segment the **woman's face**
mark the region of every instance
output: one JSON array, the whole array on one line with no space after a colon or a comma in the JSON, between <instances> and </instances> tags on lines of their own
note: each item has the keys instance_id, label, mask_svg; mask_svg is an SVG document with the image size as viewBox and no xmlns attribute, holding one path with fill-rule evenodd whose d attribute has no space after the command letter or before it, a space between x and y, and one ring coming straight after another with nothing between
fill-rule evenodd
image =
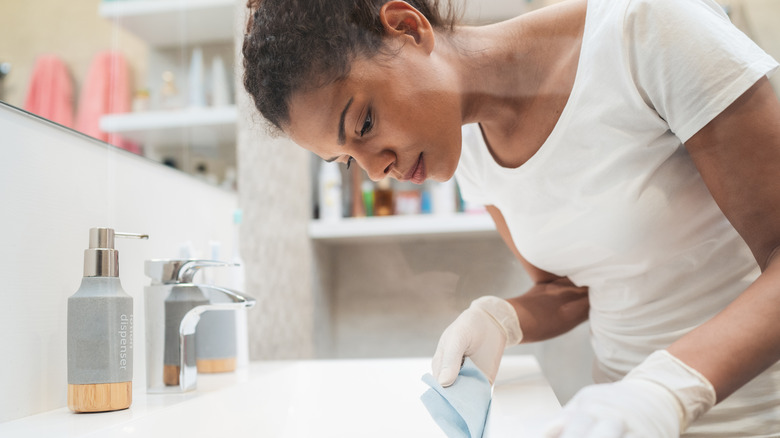
<instances>
[{"instance_id":1,"label":"woman's face","mask_svg":"<svg viewBox=\"0 0 780 438\"><path fill-rule=\"evenodd\" d=\"M351 158L364 169L372 180L377 181L387 176L403 181L409 180L420 185L426 179L445 181L451 178L457 166L461 149L461 103L451 75L427 53L414 44L402 45L397 54L390 56L379 55L372 59L355 59L347 79L322 87L293 94L290 107L290 123L284 130L296 143L326 160L334 160L345 163Z\"/></svg>"}]
</instances>

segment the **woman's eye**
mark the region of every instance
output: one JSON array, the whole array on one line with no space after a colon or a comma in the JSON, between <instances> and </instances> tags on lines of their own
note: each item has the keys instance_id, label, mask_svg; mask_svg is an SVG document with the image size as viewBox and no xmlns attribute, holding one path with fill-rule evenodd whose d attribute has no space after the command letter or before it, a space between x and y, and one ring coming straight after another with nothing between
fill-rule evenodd
<instances>
[{"instance_id":1,"label":"woman's eye","mask_svg":"<svg viewBox=\"0 0 780 438\"><path fill-rule=\"evenodd\" d=\"M366 133L371 130L373 121L371 110L369 109L360 132L361 137Z\"/></svg>"},{"instance_id":2,"label":"woman's eye","mask_svg":"<svg viewBox=\"0 0 780 438\"><path fill-rule=\"evenodd\" d=\"M349 156L351 157L348 157L348 160L346 164L348 170L350 167L351 163L355 161L353 157Z\"/></svg>"}]
</instances>

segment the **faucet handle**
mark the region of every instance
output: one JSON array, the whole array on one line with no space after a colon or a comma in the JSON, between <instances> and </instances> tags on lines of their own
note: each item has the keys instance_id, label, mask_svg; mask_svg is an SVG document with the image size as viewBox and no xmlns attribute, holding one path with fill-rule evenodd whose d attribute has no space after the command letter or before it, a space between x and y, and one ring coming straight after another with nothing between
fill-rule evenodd
<instances>
[{"instance_id":1,"label":"faucet handle","mask_svg":"<svg viewBox=\"0 0 780 438\"><path fill-rule=\"evenodd\" d=\"M153 282L165 284L175 284L192 283L194 275L201 269L207 267L232 267L239 266L239 264L214 260L180 259L154 259L145 261L145 272L147 276L151 278Z\"/></svg>"},{"instance_id":2,"label":"faucet handle","mask_svg":"<svg viewBox=\"0 0 780 438\"><path fill-rule=\"evenodd\" d=\"M207 267L234 267L240 265L236 263L225 262L213 260L188 260L180 267L178 275L178 283L192 283L194 275L201 269Z\"/></svg>"}]
</instances>

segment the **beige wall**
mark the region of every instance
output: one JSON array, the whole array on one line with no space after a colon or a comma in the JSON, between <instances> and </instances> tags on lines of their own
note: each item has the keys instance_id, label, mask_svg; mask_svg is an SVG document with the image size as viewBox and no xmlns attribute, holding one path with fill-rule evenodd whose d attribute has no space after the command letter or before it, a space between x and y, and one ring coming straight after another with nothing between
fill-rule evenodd
<instances>
[{"instance_id":1,"label":"beige wall","mask_svg":"<svg viewBox=\"0 0 780 438\"><path fill-rule=\"evenodd\" d=\"M13 71L3 81L3 100L19 108L23 105L34 63L38 56L44 54L55 54L61 57L70 70L74 81L74 95L76 99L94 55L103 50L118 49L125 55L130 66L135 89L145 87L147 46L136 37L98 15L100 0L1 0L0 5L0 62L11 62Z\"/></svg>"},{"instance_id":2,"label":"beige wall","mask_svg":"<svg viewBox=\"0 0 780 438\"><path fill-rule=\"evenodd\" d=\"M732 22L759 45L765 51L776 59L780 61L780 1L776 0L720 0L719 3L729 8ZM770 80L777 94L780 95L780 74L775 74Z\"/></svg>"}]
</instances>

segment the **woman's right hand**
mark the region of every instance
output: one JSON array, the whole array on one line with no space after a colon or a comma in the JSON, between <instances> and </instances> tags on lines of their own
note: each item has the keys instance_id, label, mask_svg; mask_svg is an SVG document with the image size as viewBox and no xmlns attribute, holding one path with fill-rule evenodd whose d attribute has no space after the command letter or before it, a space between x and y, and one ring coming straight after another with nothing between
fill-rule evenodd
<instances>
[{"instance_id":1,"label":"woman's right hand","mask_svg":"<svg viewBox=\"0 0 780 438\"><path fill-rule=\"evenodd\" d=\"M468 355L474 363L488 378L492 385L495 379L505 347L520 343L523 337L516 311L508 301L494 296L484 296L473 301L470 306L451 324L445 330L440 338L432 363L432 375L444 387L452 385L459 374L464 358Z\"/></svg>"}]
</instances>

